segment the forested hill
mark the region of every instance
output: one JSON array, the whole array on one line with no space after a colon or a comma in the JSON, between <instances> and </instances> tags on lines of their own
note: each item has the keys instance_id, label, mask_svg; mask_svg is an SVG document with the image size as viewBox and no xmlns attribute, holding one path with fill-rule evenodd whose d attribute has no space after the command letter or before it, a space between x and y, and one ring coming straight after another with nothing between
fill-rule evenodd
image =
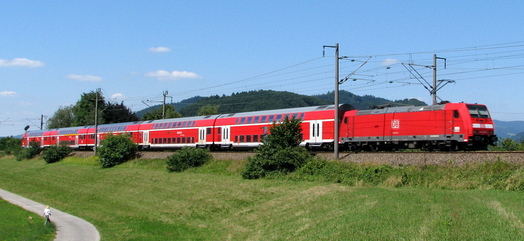
<instances>
[{"instance_id":1,"label":"forested hill","mask_svg":"<svg viewBox=\"0 0 524 241\"><path fill-rule=\"evenodd\" d=\"M368 109L374 106L386 105L399 106L411 105L418 106L423 106L428 104L414 98L410 99L396 100L393 101L378 97L370 95L366 95L362 96L356 95L347 91L341 90L339 98L340 103L347 103L352 105L356 109ZM334 95L333 97L334 92L330 92L320 95L314 95L314 97L333 103Z\"/></svg>"},{"instance_id":2,"label":"forested hill","mask_svg":"<svg viewBox=\"0 0 524 241\"><path fill-rule=\"evenodd\" d=\"M333 92L328 93L321 95L312 96L302 95L290 92L283 91L261 90L253 91L234 93L230 96L227 96L193 97L174 104L176 111L180 112L183 116L193 116L197 115L200 109L205 106L218 108L217 113L231 113L262 110L288 108L333 104ZM358 96L346 91L340 91L340 103L350 104L357 109L368 109L373 106L389 104L394 105L427 105L425 103L415 99L409 99L393 101L368 95L364 96ZM149 111L160 106L160 105L147 108L136 113L140 117Z\"/></svg>"}]
</instances>

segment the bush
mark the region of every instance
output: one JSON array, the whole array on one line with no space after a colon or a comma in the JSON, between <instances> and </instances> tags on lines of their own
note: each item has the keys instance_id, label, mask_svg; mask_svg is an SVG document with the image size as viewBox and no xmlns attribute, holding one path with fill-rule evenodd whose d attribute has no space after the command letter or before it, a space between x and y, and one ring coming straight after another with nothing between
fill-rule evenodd
<instances>
[{"instance_id":1,"label":"bush","mask_svg":"<svg viewBox=\"0 0 524 241\"><path fill-rule=\"evenodd\" d=\"M48 163L52 163L57 162L68 156L72 151L71 147L65 146L51 146L43 151L43 159Z\"/></svg>"},{"instance_id":2,"label":"bush","mask_svg":"<svg viewBox=\"0 0 524 241\"><path fill-rule=\"evenodd\" d=\"M180 172L192 167L198 167L204 164L212 159L211 155L207 149L203 149L191 147L187 147L177 151L177 152L167 158L167 169L172 172Z\"/></svg>"},{"instance_id":3,"label":"bush","mask_svg":"<svg viewBox=\"0 0 524 241\"><path fill-rule=\"evenodd\" d=\"M138 149L137 145L131 140L129 135L110 135L105 139L101 143L101 145L98 149L98 155L103 168L109 168L127 161L135 157Z\"/></svg>"},{"instance_id":4,"label":"bush","mask_svg":"<svg viewBox=\"0 0 524 241\"><path fill-rule=\"evenodd\" d=\"M286 118L281 124L273 124L270 130L270 134L263 139L263 144L256 151L256 156L249 158L246 167L242 173L243 178L250 179L254 179L276 174L286 174L294 171L302 166L310 160L311 156L305 148L298 146L302 140L300 120Z\"/></svg>"},{"instance_id":5,"label":"bush","mask_svg":"<svg viewBox=\"0 0 524 241\"><path fill-rule=\"evenodd\" d=\"M21 147L21 144L20 139L19 139L12 137L3 137L5 138L0 138L0 151L2 151L6 154L9 155L14 154L20 151Z\"/></svg>"},{"instance_id":6,"label":"bush","mask_svg":"<svg viewBox=\"0 0 524 241\"><path fill-rule=\"evenodd\" d=\"M15 154L14 152L17 161L20 161L26 159L30 159L34 157L39 154L42 150L39 143L37 142L30 142L29 147L19 149Z\"/></svg>"}]
</instances>

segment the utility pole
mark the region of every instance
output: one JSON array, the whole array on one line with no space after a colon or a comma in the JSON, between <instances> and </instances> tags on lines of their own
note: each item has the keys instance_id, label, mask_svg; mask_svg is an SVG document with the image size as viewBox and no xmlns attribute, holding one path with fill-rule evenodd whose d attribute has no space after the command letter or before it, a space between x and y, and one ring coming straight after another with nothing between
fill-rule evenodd
<instances>
[{"instance_id":1,"label":"utility pole","mask_svg":"<svg viewBox=\"0 0 524 241\"><path fill-rule=\"evenodd\" d=\"M432 105L436 105L437 103L437 93L436 89L437 83L437 57L435 53L433 56L433 67L432 65L433 73L433 82L431 94L432 96Z\"/></svg>"},{"instance_id":2,"label":"utility pole","mask_svg":"<svg viewBox=\"0 0 524 241\"><path fill-rule=\"evenodd\" d=\"M166 98L168 95L168 91L166 90L164 91L163 92L163 100L162 115L162 119L165 119L165 110L166 102Z\"/></svg>"},{"instance_id":3,"label":"utility pole","mask_svg":"<svg viewBox=\"0 0 524 241\"><path fill-rule=\"evenodd\" d=\"M44 115L42 114L41 116L40 129L43 130L43 123Z\"/></svg>"},{"instance_id":4,"label":"utility pole","mask_svg":"<svg viewBox=\"0 0 524 241\"><path fill-rule=\"evenodd\" d=\"M335 43L337 44L334 46L323 46L324 50L326 48L334 48L335 50L335 81L334 102L335 107L334 126L334 157L337 161L339 158L339 86L340 82L339 77L339 59L340 61L339 52L339 43Z\"/></svg>"},{"instance_id":5,"label":"utility pole","mask_svg":"<svg viewBox=\"0 0 524 241\"><path fill-rule=\"evenodd\" d=\"M94 119L95 127L95 141L93 150L95 155L97 154L98 136L98 104L99 94L101 91L101 89L99 87L96 91L95 106L95 121Z\"/></svg>"},{"instance_id":6,"label":"utility pole","mask_svg":"<svg viewBox=\"0 0 524 241\"><path fill-rule=\"evenodd\" d=\"M411 63L401 63L411 75L415 79L430 93L432 100L432 105L437 105L437 99L438 97L437 92L445 86L450 83L455 83L454 80L445 79L437 80L437 71L438 69L437 60L444 60L444 68L448 67L447 66L447 59L442 57L438 57L435 53L433 56L433 65L423 65ZM433 75L433 79L432 83L426 80L423 75L418 72L414 66L422 67L432 69Z\"/></svg>"},{"instance_id":7,"label":"utility pole","mask_svg":"<svg viewBox=\"0 0 524 241\"><path fill-rule=\"evenodd\" d=\"M433 73L433 77L432 94L431 92L432 98L432 104L435 105L437 104L437 93L438 89L437 82L437 67L438 67L437 63L437 59L441 59L444 60L445 66L446 69L446 58L438 57L437 56L435 53L433 56L433 67L432 65Z\"/></svg>"}]
</instances>

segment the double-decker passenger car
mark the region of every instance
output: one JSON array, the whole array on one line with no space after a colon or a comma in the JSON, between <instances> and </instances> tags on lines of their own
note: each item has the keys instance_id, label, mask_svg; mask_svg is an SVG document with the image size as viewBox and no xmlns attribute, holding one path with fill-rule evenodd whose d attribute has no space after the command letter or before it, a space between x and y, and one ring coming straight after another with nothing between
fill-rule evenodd
<instances>
[{"instance_id":1,"label":"double-decker passenger car","mask_svg":"<svg viewBox=\"0 0 524 241\"><path fill-rule=\"evenodd\" d=\"M65 145L75 148L92 148L95 144L95 139L102 140L109 134L129 134L132 140L142 148L161 148L208 147L217 149L246 148L253 148L262 144L262 140L269 132L271 125L279 122L286 118L300 119L303 137L301 145L311 148L332 148L334 144L334 117L335 109L333 105L283 109L192 117L99 125L97 132L93 126L74 127L40 131L29 131L23 135L22 143L25 147L31 142L37 142L42 146ZM353 150L381 150L415 148L456 150L463 149L484 149L495 142L493 123L485 106L476 104L450 103L451 104L417 107L398 107L368 110L352 110L349 105L340 105L339 144Z\"/></svg>"}]
</instances>

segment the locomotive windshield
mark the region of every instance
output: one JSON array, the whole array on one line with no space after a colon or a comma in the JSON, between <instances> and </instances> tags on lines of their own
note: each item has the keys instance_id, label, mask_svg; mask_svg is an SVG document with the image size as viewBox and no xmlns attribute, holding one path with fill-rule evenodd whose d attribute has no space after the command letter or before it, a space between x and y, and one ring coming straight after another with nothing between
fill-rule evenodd
<instances>
[{"instance_id":1,"label":"locomotive windshield","mask_svg":"<svg viewBox=\"0 0 524 241\"><path fill-rule=\"evenodd\" d=\"M480 105L467 105L468 109L470 113L471 117L476 118L490 118L490 116L486 106Z\"/></svg>"}]
</instances>

